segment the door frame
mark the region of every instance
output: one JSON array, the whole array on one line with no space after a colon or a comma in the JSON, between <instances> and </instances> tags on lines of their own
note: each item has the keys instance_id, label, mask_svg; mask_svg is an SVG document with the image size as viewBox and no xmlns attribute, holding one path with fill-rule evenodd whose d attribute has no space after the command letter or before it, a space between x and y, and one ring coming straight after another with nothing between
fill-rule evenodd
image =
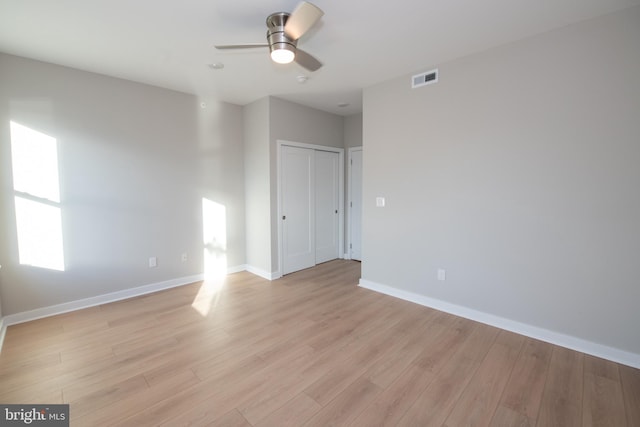
<instances>
[{"instance_id":1,"label":"door frame","mask_svg":"<svg viewBox=\"0 0 640 427\"><path fill-rule=\"evenodd\" d=\"M347 239L345 251L345 259L351 259L352 229L352 210L350 204L352 200L352 159L354 151L363 151L363 146L359 146L355 147L350 147L348 151L347 170L348 168L347 177L348 182L347 187L347 201L349 209L349 212L347 216ZM360 220L362 226L362 217Z\"/></svg>"},{"instance_id":2,"label":"door frame","mask_svg":"<svg viewBox=\"0 0 640 427\"><path fill-rule=\"evenodd\" d=\"M339 223L338 238L339 245L338 258L344 258L344 224L345 220L344 211L344 149L340 148L292 141L284 140L277 140L277 233L278 277L282 276L283 270L283 259L284 255L283 250L282 203L282 191L281 172L282 161L281 156L282 146L289 146L301 148L305 148L322 151L334 152L339 154L339 212Z\"/></svg>"}]
</instances>

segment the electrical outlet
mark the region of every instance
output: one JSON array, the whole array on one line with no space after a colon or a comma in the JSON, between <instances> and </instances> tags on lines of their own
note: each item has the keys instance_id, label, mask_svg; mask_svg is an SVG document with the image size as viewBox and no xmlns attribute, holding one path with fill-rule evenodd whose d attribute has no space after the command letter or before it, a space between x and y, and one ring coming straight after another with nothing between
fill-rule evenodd
<instances>
[{"instance_id":1,"label":"electrical outlet","mask_svg":"<svg viewBox=\"0 0 640 427\"><path fill-rule=\"evenodd\" d=\"M149 268L153 268L157 266L157 258L155 257L150 257L149 260Z\"/></svg>"},{"instance_id":2,"label":"electrical outlet","mask_svg":"<svg viewBox=\"0 0 640 427\"><path fill-rule=\"evenodd\" d=\"M186 262L188 260L188 256L186 252L184 253L182 253L181 257L181 261L184 262Z\"/></svg>"},{"instance_id":3,"label":"electrical outlet","mask_svg":"<svg viewBox=\"0 0 640 427\"><path fill-rule=\"evenodd\" d=\"M446 279L446 271L443 269L438 269L437 272L437 280L440 281L445 281Z\"/></svg>"}]
</instances>

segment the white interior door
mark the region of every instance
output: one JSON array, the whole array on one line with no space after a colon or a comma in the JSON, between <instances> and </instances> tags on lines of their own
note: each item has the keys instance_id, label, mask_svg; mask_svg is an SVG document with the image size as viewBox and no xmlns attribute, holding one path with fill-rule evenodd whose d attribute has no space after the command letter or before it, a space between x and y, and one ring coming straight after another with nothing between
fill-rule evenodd
<instances>
[{"instance_id":1,"label":"white interior door","mask_svg":"<svg viewBox=\"0 0 640 427\"><path fill-rule=\"evenodd\" d=\"M316 261L315 229L314 164L314 150L289 146L282 146L281 157L281 176L283 259L283 274L289 273L314 266Z\"/></svg>"},{"instance_id":2,"label":"white interior door","mask_svg":"<svg viewBox=\"0 0 640 427\"><path fill-rule=\"evenodd\" d=\"M339 157L339 152L315 151L315 230L316 252L315 258L316 264L339 258Z\"/></svg>"},{"instance_id":3,"label":"white interior door","mask_svg":"<svg viewBox=\"0 0 640 427\"><path fill-rule=\"evenodd\" d=\"M349 204L350 208L350 253L351 259L358 260L362 260L361 247L362 213L362 149L351 151L350 177L350 200Z\"/></svg>"}]
</instances>

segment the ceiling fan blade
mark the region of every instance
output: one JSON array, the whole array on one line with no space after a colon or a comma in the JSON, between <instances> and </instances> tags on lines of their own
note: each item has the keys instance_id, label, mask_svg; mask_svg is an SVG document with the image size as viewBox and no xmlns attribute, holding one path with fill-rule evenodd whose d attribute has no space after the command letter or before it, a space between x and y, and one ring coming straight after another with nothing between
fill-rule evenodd
<instances>
[{"instance_id":1,"label":"ceiling fan blade","mask_svg":"<svg viewBox=\"0 0 640 427\"><path fill-rule=\"evenodd\" d=\"M238 49L258 48L265 47L269 47L269 45L264 43L254 43L253 44L249 44L227 45L215 45L214 47L219 50Z\"/></svg>"},{"instance_id":2,"label":"ceiling fan blade","mask_svg":"<svg viewBox=\"0 0 640 427\"><path fill-rule=\"evenodd\" d=\"M302 1L296 8L287 19L284 29L284 32L287 37L293 40L297 40L313 26L324 14L322 10L316 6L308 2Z\"/></svg>"},{"instance_id":3,"label":"ceiling fan blade","mask_svg":"<svg viewBox=\"0 0 640 427\"><path fill-rule=\"evenodd\" d=\"M322 63L320 62L314 57L308 53L298 48L295 55L294 61L298 64L310 71L315 71L322 67Z\"/></svg>"}]
</instances>

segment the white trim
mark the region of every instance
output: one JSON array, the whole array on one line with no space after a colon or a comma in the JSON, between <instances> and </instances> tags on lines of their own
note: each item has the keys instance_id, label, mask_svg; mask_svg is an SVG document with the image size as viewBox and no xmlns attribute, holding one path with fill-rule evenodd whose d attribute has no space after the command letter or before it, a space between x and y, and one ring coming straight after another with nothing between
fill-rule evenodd
<instances>
[{"instance_id":1,"label":"white trim","mask_svg":"<svg viewBox=\"0 0 640 427\"><path fill-rule=\"evenodd\" d=\"M9 315L0 318L0 351L1 353L7 327L13 325L52 316L100 305L123 300L172 288L182 286L205 280L204 274L198 274L156 283L123 290L88 298L55 305ZM227 268L227 274L232 274L245 271L255 274L268 280L274 280L281 277L280 272L269 273L263 270L247 265L241 265Z\"/></svg>"},{"instance_id":2,"label":"white trim","mask_svg":"<svg viewBox=\"0 0 640 427\"><path fill-rule=\"evenodd\" d=\"M339 154L339 193L338 198L339 202L339 234L338 238L339 243L338 254L339 258L345 252L344 245L344 225L345 221L344 190L345 185L344 168L344 148L335 147L312 144L283 140L277 140L277 151L276 155L277 163L277 233L277 245L278 263L279 272L270 275L276 274L278 278L283 276L280 273L283 271L283 263L282 214L282 196L281 173L281 152L282 146L288 146L312 149L322 151L334 152ZM266 278L266 276L256 273L254 273Z\"/></svg>"},{"instance_id":3,"label":"white trim","mask_svg":"<svg viewBox=\"0 0 640 427\"><path fill-rule=\"evenodd\" d=\"M228 267L227 270L227 275L232 274L239 273L237 272L247 271L247 266L245 265L240 265L238 266L232 267Z\"/></svg>"},{"instance_id":4,"label":"white trim","mask_svg":"<svg viewBox=\"0 0 640 427\"><path fill-rule=\"evenodd\" d=\"M4 340L6 333L6 326L4 323L4 317L0 317L0 352L1 352Z\"/></svg>"},{"instance_id":5,"label":"white trim","mask_svg":"<svg viewBox=\"0 0 640 427\"><path fill-rule=\"evenodd\" d=\"M278 140L276 150L276 188L277 204L276 208L277 212L276 220L277 240L277 247L278 265L279 271L284 271L283 262L283 247L282 212L282 184L281 180L282 156L282 147L284 142Z\"/></svg>"},{"instance_id":6,"label":"white trim","mask_svg":"<svg viewBox=\"0 0 640 427\"><path fill-rule=\"evenodd\" d=\"M347 175L348 182L347 189L347 205L348 209L347 222L347 245L345 249L345 259L352 259L352 251L351 247L352 241L352 208L351 204L352 194L352 160L354 151L364 151L362 146L357 147L350 147L348 150L348 155L347 166L348 170Z\"/></svg>"},{"instance_id":7,"label":"white trim","mask_svg":"<svg viewBox=\"0 0 640 427\"><path fill-rule=\"evenodd\" d=\"M69 302L18 313L5 316L0 319L0 353L4 339L7 327L13 325L52 316L100 305L123 300L193 283L205 280L204 273L195 275L183 277L114 292ZM231 274L247 270L247 266L241 265L227 268L227 274Z\"/></svg>"},{"instance_id":8,"label":"white trim","mask_svg":"<svg viewBox=\"0 0 640 427\"><path fill-rule=\"evenodd\" d=\"M640 355L557 332L518 322L513 320L490 314L411 292L402 290L389 286L366 280L361 278L358 286L371 290L462 317L546 342L636 368L640 368Z\"/></svg>"},{"instance_id":9,"label":"white trim","mask_svg":"<svg viewBox=\"0 0 640 427\"><path fill-rule=\"evenodd\" d=\"M282 276L279 271L273 272L269 272L265 270L249 265L246 266L246 271L247 271L258 276L270 281L275 280L281 277L283 277Z\"/></svg>"},{"instance_id":10,"label":"white trim","mask_svg":"<svg viewBox=\"0 0 640 427\"><path fill-rule=\"evenodd\" d=\"M204 280L204 274L189 276L165 281L146 285L114 292L69 302L4 316L7 326L13 325L69 312L127 299L163 290L181 286Z\"/></svg>"},{"instance_id":11,"label":"white trim","mask_svg":"<svg viewBox=\"0 0 640 427\"><path fill-rule=\"evenodd\" d=\"M280 140L280 138L277 142L278 148L283 145L291 146L301 148L305 148L317 150L322 151L334 152L339 153L344 153L344 148L314 144L305 143L285 140Z\"/></svg>"}]
</instances>

